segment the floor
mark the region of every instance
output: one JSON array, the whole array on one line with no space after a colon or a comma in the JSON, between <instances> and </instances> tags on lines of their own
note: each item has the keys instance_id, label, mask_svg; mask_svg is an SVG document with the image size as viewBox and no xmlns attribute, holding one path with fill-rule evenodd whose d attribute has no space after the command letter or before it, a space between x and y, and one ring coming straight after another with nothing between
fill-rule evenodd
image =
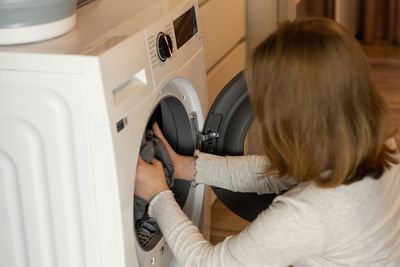
<instances>
[{"instance_id":1,"label":"floor","mask_svg":"<svg viewBox=\"0 0 400 267\"><path fill-rule=\"evenodd\" d=\"M400 48L389 44L385 42L378 42L373 45L363 45L364 50L370 63L371 72L373 81L378 91L383 97L392 111L393 125L396 128L400 128ZM400 141L400 131L398 131L395 138Z\"/></svg>"},{"instance_id":2,"label":"floor","mask_svg":"<svg viewBox=\"0 0 400 267\"><path fill-rule=\"evenodd\" d=\"M389 44L385 42L378 42L371 45L362 45L370 64L372 77L374 83L380 93L386 101L392 111L393 121L394 128L400 128L400 48ZM231 212L217 199L212 206L211 217L211 234L210 239L211 243L215 244L221 241L226 237L230 235L234 235L240 232L249 223ZM400 140L400 131L396 135L397 140Z\"/></svg>"}]
</instances>

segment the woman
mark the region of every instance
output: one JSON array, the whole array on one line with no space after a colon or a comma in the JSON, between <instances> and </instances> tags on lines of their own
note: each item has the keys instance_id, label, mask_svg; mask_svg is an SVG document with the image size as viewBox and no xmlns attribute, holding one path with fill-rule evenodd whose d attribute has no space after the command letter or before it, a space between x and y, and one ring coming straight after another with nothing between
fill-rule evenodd
<instances>
[{"instance_id":1,"label":"woman","mask_svg":"<svg viewBox=\"0 0 400 267\"><path fill-rule=\"evenodd\" d=\"M135 193L150 202L149 212L157 221L176 258L185 266L370 266L400 266L400 186L397 147L393 139L387 107L372 85L367 64L362 50L355 39L345 29L329 19L310 18L284 24L255 49L248 68L248 80L251 100L255 116L261 126L265 156L220 157L198 152L196 158L177 155L171 148L155 124L154 132L166 145L176 170L176 177L199 183L214 185L235 191L265 193L277 193L290 189L279 197L246 228L238 236L230 237L215 246L206 241L177 205L171 192L166 185L161 163L155 160L151 165L139 159L137 171Z\"/></svg>"}]
</instances>

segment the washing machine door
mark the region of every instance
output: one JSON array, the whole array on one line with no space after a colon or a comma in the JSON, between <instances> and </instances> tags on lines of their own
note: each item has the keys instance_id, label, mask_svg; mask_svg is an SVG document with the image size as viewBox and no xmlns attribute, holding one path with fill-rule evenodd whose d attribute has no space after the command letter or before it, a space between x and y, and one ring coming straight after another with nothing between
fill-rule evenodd
<instances>
[{"instance_id":1,"label":"washing machine door","mask_svg":"<svg viewBox=\"0 0 400 267\"><path fill-rule=\"evenodd\" d=\"M240 72L226 85L217 97L208 114L203 131L201 147L201 151L218 155L244 155L244 145L246 136L254 120L243 72ZM219 199L231 210L239 216L249 221L254 220L259 213L267 208L276 196L276 194L271 194L259 195L255 193L248 193L234 192L224 189L216 187L211 187Z\"/></svg>"}]
</instances>

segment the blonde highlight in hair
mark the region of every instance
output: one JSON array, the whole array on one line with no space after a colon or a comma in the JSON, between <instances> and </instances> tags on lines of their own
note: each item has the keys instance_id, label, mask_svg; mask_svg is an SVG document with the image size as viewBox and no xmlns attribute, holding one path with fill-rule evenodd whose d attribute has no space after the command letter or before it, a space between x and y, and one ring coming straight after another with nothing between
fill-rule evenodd
<instances>
[{"instance_id":1,"label":"blonde highlight in hair","mask_svg":"<svg viewBox=\"0 0 400 267\"><path fill-rule=\"evenodd\" d=\"M383 99L379 96L371 82L368 65L362 50L357 41L344 29L332 20L319 18L308 18L301 20L282 24L277 31L270 36L255 49L248 68L248 80L251 101L256 119L260 122L262 133L264 150L271 163L271 171L276 171L282 176L291 176L299 182L312 180L322 187L333 187L343 184L349 184L369 176L379 178L390 162L395 163L391 150L384 144L391 134L391 122L388 109Z\"/></svg>"}]
</instances>

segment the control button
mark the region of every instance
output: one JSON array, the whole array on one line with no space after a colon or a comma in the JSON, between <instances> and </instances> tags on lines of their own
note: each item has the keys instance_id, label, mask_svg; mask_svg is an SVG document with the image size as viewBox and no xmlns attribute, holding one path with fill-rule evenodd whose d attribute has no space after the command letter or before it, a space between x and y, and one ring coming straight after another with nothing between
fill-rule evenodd
<instances>
[{"instance_id":1,"label":"control button","mask_svg":"<svg viewBox=\"0 0 400 267\"><path fill-rule=\"evenodd\" d=\"M165 61L166 59L171 57L173 52L173 45L172 40L170 36L161 32L160 32L157 38L157 49L158 57L159 57L161 61Z\"/></svg>"}]
</instances>

